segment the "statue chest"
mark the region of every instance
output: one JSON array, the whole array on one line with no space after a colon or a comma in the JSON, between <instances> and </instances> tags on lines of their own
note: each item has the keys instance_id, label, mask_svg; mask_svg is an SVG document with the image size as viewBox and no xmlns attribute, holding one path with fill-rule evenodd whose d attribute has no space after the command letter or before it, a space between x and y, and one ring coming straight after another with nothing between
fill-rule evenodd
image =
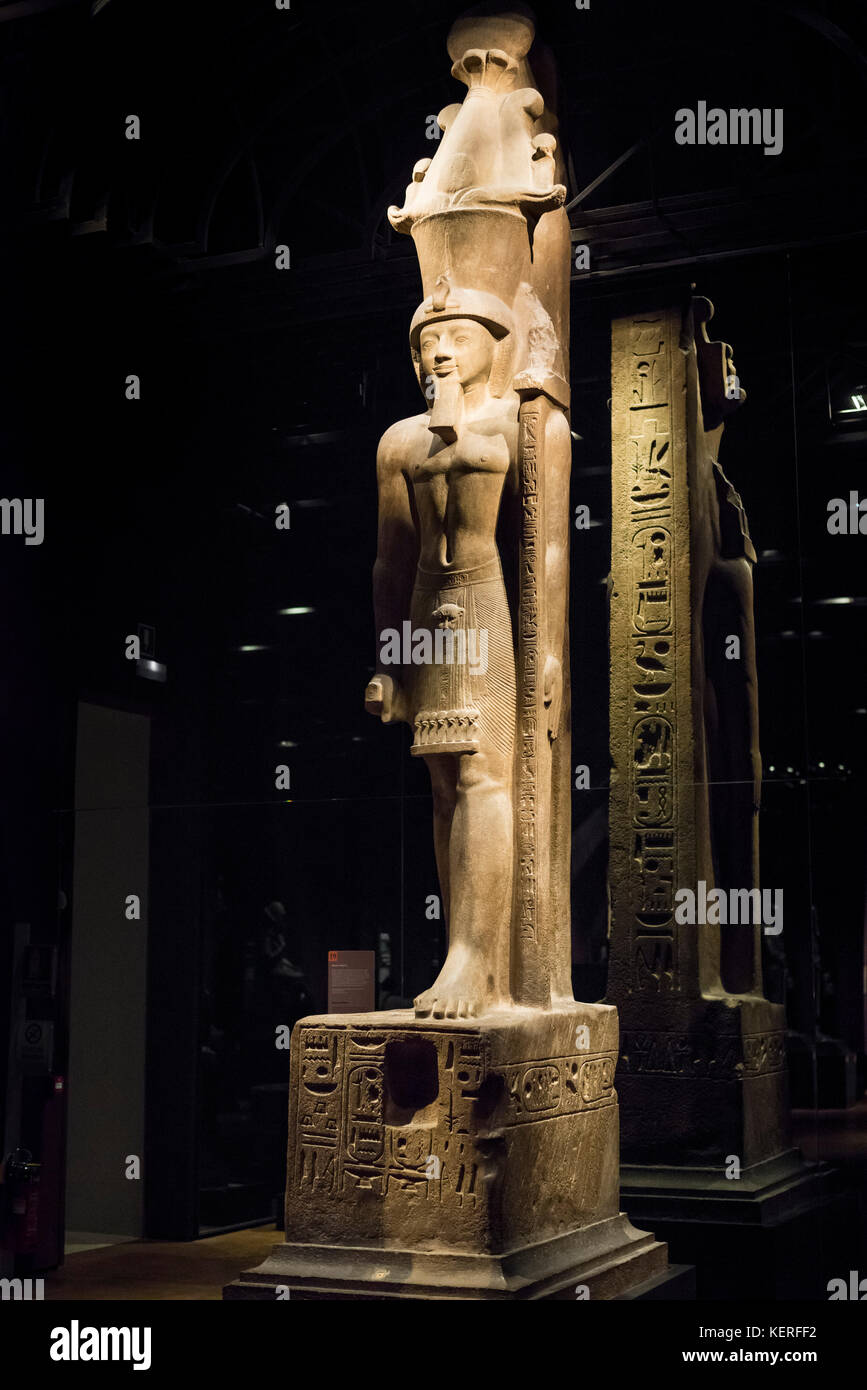
<instances>
[{"instance_id":1,"label":"statue chest","mask_svg":"<svg viewBox=\"0 0 867 1390\"><path fill-rule=\"evenodd\" d=\"M421 508L434 504L439 510L448 503L453 506L463 502L482 503L488 497L494 504L498 503L504 478L510 463L508 446L502 435L467 435L462 439L413 464L410 474L417 502Z\"/></svg>"}]
</instances>

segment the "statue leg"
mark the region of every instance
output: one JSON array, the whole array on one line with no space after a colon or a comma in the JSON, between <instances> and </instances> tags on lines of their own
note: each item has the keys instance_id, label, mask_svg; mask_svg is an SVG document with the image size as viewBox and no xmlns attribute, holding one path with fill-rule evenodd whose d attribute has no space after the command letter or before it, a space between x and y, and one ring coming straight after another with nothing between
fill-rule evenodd
<instances>
[{"instance_id":1,"label":"statue leg","mask_svg":"<svg viewBox=\"0 0 867 1390\"><path fill-rule=\"evenodd\" d=\"M758 888L758 812L761 788L761 762L758 743L758 715L751 565L745 558L717 561L708 592L717 624L708 664L715 695L715 726L708 731L711 740L711 798L717 885L725 890ZM721 976L724 988L731 993L761 992L761 928L755 924L724 927L721 936ZM724 656L728 637L737 636L740 646L738 658L730 660Z\"/></svg>"},{"instance_id":2,"label":"statue leg","mask_svg":"<svg viewBox=\"0 0 867 1390\"><path fill-rule=\"evenodd\" d=\"M449 851L453 819L456 805L458 768L456 758L448 755L437 755L426 758L431 781L433 800L434 848L443 909L447 932L450 913L450 890Z\"/></svg>"},{"instance_id":3,"label":"statue leg","mask_svg":"<svg viewBox=\"0 0 867 1390\"><path fill-rule=\"evenodd\" d=\"M493 748L481 749L478 753L457 755L456 792L448 846L449 942L445 964L433 985L414 1001L418 1016L451 1017L477 1016L508 1001L509 939L511 920L513 835L510 760Z\"/></svg>"}]
</instances>

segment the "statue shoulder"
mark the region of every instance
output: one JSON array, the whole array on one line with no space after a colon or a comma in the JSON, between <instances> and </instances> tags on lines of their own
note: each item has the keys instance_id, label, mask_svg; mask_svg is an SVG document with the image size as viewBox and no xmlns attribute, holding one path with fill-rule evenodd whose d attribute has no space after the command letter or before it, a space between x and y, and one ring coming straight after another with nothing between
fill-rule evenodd
<instances>
[{"instance_id":1,"label":"statue shoulder","mask_svg":"<svg viewBox=\"0 0 867 1390\"><path fill-rule=\"evenodd\" d=\"M473 419L467 428L467 432L481 436L503 436L512 450L517 440L519 428L519 414L520 400L516 393L509 391L504 396L492 398L489 402L485 413Z\"/></svg>"},{"instance_id":2,"label":"statue shoulder","mask_svg":"<svg viewBox=\"0 0 867 1390\"><path fill-rule=\"evenodd\" d=\"M404 465L413 446L426 437L429 415L424 412L418 415L397 421L386 430L380 439L377 451L377 463L380 468L398 468Z\"/></svg>"}]
</instances>

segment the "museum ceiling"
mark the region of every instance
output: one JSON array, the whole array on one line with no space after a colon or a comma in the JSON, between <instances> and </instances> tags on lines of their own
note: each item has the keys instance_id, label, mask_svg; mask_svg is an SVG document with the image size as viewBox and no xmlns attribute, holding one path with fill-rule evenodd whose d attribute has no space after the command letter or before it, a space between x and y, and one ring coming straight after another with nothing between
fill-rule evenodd
<instances>
[{"instance_id":1,"label":"museum ceiling","mask_svg":"<svg viewBox=\"0 0 867 1390\"><path fill-rule=\"evenodd\" d=\"M430 151L428 118L461 94L444 60L446 32L457 6L432 6L424 0L394 4L318 4L296 0L289 12L276 12L271 0L202 6L156 0L66 0L0 4L0 33L7 122L19 138L14 203L19 214L134 250L152 270L194 275L260 258L281 243L289 245L296 274L283 302L288 313L320 313L324 278L361 307L374 307L386 274L389 286L414 275L412 251L387 225L386 208L401 197L414 162ZM558 58L562 133L568 151L570 213L576 241L591 245L592 275L623 274L643 266L695 262L772 246L823 243L860 231L867 156L863 109L867 78L864 6L736 0L712 19L695 4L595 4L586 12L553 0L539 0L539 31ZM767 156L761 147L684 148L672 139L673 111L702 101L725 108L760 105L785 109L785 138L781 152ZM132 110L141 117L147 137L136 143L124 139L123 118ZM257 312L280 312L275 305L256 304Z\"/></svg>"},{"instance_id":2,"label":"museum ceiling","mask_svg":"<svg viewBox=\"0 0 867 1390\"><path fill-rule=\"evenodd\" d=\"M186 0L18 0L0 5L0 65L9 281L20 279L33 338L58 336L98 356L123 316L149 315L159 354L177 372L190 363L185 412L196 389L212 411L217 395L232 396L233 419L219 422L227 441L276 440L270 461L244 491L233 525L256 526L274 478L315 441L345 504L346 543L334 547L348 568L359 507L370 504L370 479L358 461L371 455L378 421L415 390L394 323L416 305L418 273L413 247L390 229L385 210L401 200L415 161L432 152L429 119L463 92L449 75L444 36L461 5L337 3L297 0L278 13L272 0L201 4ZM573 385L576 403L576 478L604 516L608 489L605 343L608 299L631 285L714 281L723 333L746 364L752 414L730 428L726 448L737 448L760 558L760 620L768 691L784 703L820 652L822 677L843 686L852 719L830 741L854 747L855 711L864 705L865 615L863 592L853 552L830 539L792 549L798 520L844 484L867 433L838 415L867 377L862 260L867 199L867 6L831 0L825 5L739 0L719 9L693 3L593 0L585 12L562 0L536 0L539 30L557 58L573 243L588 246L590 267L573 273ZM674 111L699 104L784 109L785 137L779 154L738 146L684 147L673 140ZM576 582L601 584L607 568L607 530L600 524L585 572L575 562ZM300 340L330 371L285 372L286 345ZM175 488L155 450L150 482ZM128 114L139 115L146 139L125 139ZM277 246L288 247L292 269L274 274ZM194 362L206 358L209 382L196 388ZM598 598L599 627L586 640L604 643L604 603ZM800 496L789 484L797 446ZM381 383L394 381L395 399L383 400ZM748 317L763 305L765 332ZM310 564L298 539L299 573ZM793 400L802 437L793 439Z\"/></svg>"}]
</instances>

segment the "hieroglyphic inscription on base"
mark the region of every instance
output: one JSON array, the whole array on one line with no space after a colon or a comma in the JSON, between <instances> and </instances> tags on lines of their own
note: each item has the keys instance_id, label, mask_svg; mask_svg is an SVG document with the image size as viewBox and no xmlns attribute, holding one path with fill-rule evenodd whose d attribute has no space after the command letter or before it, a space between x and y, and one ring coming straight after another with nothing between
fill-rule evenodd
<instances>
[{"instance_id":1,"label":"hieroglyphic inscription on base","mask_svg":"<svg viewBox=\"0 0 867 1390\"><path fill-rule=\"evenodd\" d=\"M746 1075L755 1075L783 1070L786 1066L785 1033L781 1030L769 1033L746 1035L743 1040L744 1058L744 1068Z\"/></svg>"},{"instance_id":2,"label":"hieroglyphic inscription on base","mask_svg":"<svg viewBox=\"0 0 867 1390\"><path fill-rule=\"evenodd\" d=\"M304 1028L301 1035L296 1129L294 1137L294 1182L297 1190L339 1196L363 1189L386 1199L432 1200L459 1206L476 1203L481 1177L490 1178L490 1138L513 1126L567 1116L615 1104L613 1052L511 1063L491 1072L489 1041L472 1033L415 1030L411 1036L349 1029Z\"/></svg>"},{"instance_id":3,"label":"hieroglyphic inscription on base","mask_svg":"<svg viewBox=\"0 0 867 1390\"><path fill-rule=\"evenodd\" d=\"M637 1030L622 1033L619 1069L626 1074L653 1074L725 1080L731 1080L779 1071L785 1067L785 1036L782 1031L744 1036L741 1040L735 1037L707 1040L688 1035Z\"/></svg>"},{"instance_id":4,"label":"hieroglyphic inscription on base","mask_svg":"<svg viewBox=\"0 0 867 1390\"><path fill-rule=\"evenodd\" d=\"M510 1102L510 1110L507 1123L523 1123L539 1117L564 1115L613 1101L614 1056L603 1055L594 1057L570 1057L544 1062L514 1064L503 1069Z\"/></svg>"},{"instance_id":5,"label":"hieroglyphic inscription on base","mask_svg":"<svg viewBox=\"0 0 867 1390\"><path fill-rule=\"evenodd\" d=\"M675 476L672 464L670 350L666 320L660 315L634 319L629 332L627 397L630 465L626 503L631 554L627 709L631 736L630 799L633 839L630 873L630 909L632 917L632 988L643 993L667 993L678 988L673 896L676 859L676 800L675 759L677 732L675 693L673 513Z\"/></svg>"}]
</instances>

